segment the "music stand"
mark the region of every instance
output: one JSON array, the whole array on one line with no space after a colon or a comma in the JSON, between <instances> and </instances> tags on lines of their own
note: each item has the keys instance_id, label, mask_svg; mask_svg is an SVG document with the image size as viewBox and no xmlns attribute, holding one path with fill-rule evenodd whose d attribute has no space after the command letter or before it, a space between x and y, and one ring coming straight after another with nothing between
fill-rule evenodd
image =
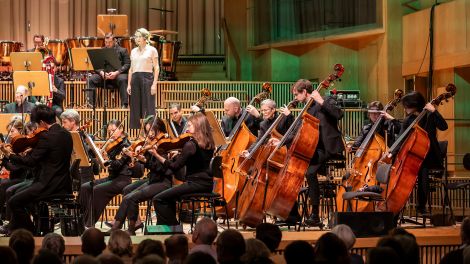
<instances>
[{"instance_id":1,"label":"music stand","mask_svg":"<svg viewBox=\"0 0 470 264\"><path fill-rule=\"evenodd\" d=\"M212 133L214 140L215 146L221 146L227 144L225 138L225 134L224 134L222 129L213 112L211 111L205 110L204 113L212 129Z\"/></svg>"},{"instance_id":2,"label":"music stand","mask_svg":"<svg viewBox=\"0 0 470 264\"><path fill-rule=\"evenodd\" d=\"M70 131L72 137L73 143L72 161L78 159L80 159L80 167L87 167L91 166L90 159L84 147L82 139L79 132L77 131Z\"/></svg>"},{"instance_id":3,"label":"music stand","mask_svg":"<svg viewBox=\"0 0 470 264\"><path fill-rule=\"evenodd\" d=\"M128 16L126 15L104 15L100 14L102 15L97 15L97 35L100 36L104 36L109 32L113 33L113 35L118 36L127 36L129 35L128 30Z\"/></svg>"},{"instance_id":4,"label":"music stand","mask_svg":"<svg viewBox=\"0 0 470 264\"><path fill-rule=\"evenodd\" d=\"M15 119L20 119L22 118L21 114L15 113L1 113L0 116L0 133L7 135L9 131L6 128L9 123ZM24 121L27 122L30 120L29 115L30 114L25 113L23 119L24 117Z\"/></svg>"},{"instance_id":5,"label":"music stand","mask_svg":"<svg viewBox=\"0 0 470 264\"><path fill-rule=\"evenodd\" d=\"M13 72L18 71L41 71L42 69L42 62L43 58L41 53L39 52L13 52L10 54L11 58L11 63Z\"/></svg>"}]
</instances>

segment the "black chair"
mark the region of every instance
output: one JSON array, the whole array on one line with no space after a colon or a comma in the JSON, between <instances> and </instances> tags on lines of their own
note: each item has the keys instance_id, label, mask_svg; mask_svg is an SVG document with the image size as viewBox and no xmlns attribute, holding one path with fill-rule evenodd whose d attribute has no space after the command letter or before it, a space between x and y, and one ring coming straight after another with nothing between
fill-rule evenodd
<instances>
[{"instance_id":1,"label":"black chair","mask_svg":"<svg viewBox=\"0 0 470 264\"><path fill-rule=\"evenodd\" d=\"M228 217L228 212L227 203L222 192L222 194L211 192L209 193L196 193L184 195L180 198L179 212L178 214L181 223L182 216L182 212L183 204L187 204L192 208L191 213L191 223L190 232L193 233L193 227L197 219L197 216L206 214L206 209L211 207L211 216L215 221L217 218L215 207L224 207L226 215L227 228L230 228L230 225ZM222 161L220 157L214 157L211 162L210 166L212 173L213 177L218 178L222 180L222 184L224 184L223 178L223 174L221 169ZM196 204L198 203L199 211L196 215ZM202 212L200 211L202 206Z\"/></svg>"},{"instance_id":2,"label":"black chair","mask_svg":"<svg viewBox=\"0 0 470 264\"><path fill-rule=\"evenodd\" d=\"M54 231L54 227L57 221L60 223L61 232L63 236L78 236L82 234L84 230L84 228L80 211L80 205L77 200L76 195L72 194L60 194L52 195L43 199L35 206L36 212L39 214L35 217L36 227L36 235L40 236ZM70 168L70 173L72 181L80 180L79 170L80 160L76 158L73 162ZM72 192L78 192L78 190L73 189Z\"/></svg>"}]
</instances>

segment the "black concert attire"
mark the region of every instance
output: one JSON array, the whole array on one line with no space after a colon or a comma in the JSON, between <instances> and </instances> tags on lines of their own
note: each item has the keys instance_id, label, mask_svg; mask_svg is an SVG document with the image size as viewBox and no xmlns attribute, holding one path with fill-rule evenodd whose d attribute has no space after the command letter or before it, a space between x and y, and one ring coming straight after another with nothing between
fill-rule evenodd
<instances>
[{"instance_id":1,"label":"black concert attire","mask_svg":"<svg viewBox=\"0 0 470 264\"><path fill-rule=\"evenodd\" d=\"M0 182L0 219L5 221L5 213L3 209L6 204L6 190L12 186L24 181L27 175L28 171L28 167L22 165L18 165L10 161L5 157L2 160L2 166L10 172L8 179L2 179Z\"/></svg>"},{"instance_id":2,"label":"black concert attire","mask_svg":"<svg viewBox=\"0 0 470 264\"><path fill-rule=\"evenodd\" d=\"M181 154L177 156L175 160L165 160L164 164L164 168L176 172L186 165L186 175L183 184L175 186L160 193L153 198L154 205L157 216L157 224L172 225L177 225L178 223L176 216L176 201L183 195L194 193L204 193L211 192L213 188L213 178L209 166L213 155L214 149L207 150L200 148L196 141L193 139L184 144Z\"/></svg>"},{"instance_id":3,"label":"black concert attire","mask_svg":"<svg viewBox=\"0 0 470 264\"><path fill-rule=\"evenodd\" d=\"M119 73L115 79L106 79L106 85L114 87L119 89L120 97L122 106L128 106L128 96L127 92L128 80L128 72L131 63L129 55L127 49L115 44L113 48L121 63L121 68L113 70L119 71ZM94 74L90 77L89 82L89 88L94 89L96 95L96 87L103 87L104 83L103 79L99 73L102 69L97 70L98 74ZM88 91L87 94L91 104L95 104L95 98L93 98L93 91Z\"/></svg>"},{"instance_id":4,"label":"black concert attire","mask_svg":"<svg viewBox=\"0 0 470 264\"><path fill-rule=\"evenodd\" d=\"M221 126L224 133L226 137L228 137L237 123L239 119L243 114L245 111L245 109L242 109L242 110L238 116L231 118L227 116L222 117ZM262 117L257 118L248 113L246 118L244 122L249 129L253 135L258 135L258 132L260 128L260 124L262 121Z\"/></svg>"},{"instance_id":5,"label":"black concert attire","mask_svg":"<svg viewBox=\"0 0 470 264\"><path fill-rule=\"evenodd\" d=\"M120 143L109 151L108 155L110 163L108 169L109 176L101 179L95 180L93 184L93 191L91 182L84 183L81 187L80 196L81 205L84 210L84 218L86 226L93 226L97 221L111 199L115 196L122 193L123 188L130 184L133 174L139 174L133 169L129 168L128 164L132 159L126 155L122 155L118 160L117 157L121 152L124 147L129 147L131 144L126 136L124 137L121 143ZM93 210L93 219L91 219L91 210ZM93 201L92 198L92 191L93 193Z\"/></svg>"},{"instance_id":6,"label":"black concert attire","mask_svg":"<svg viewBox=\"0 0 470 264\"><path fill-rule=\"evenodd\" d=\"M338 155L344 150L344 145L341 133L338 127L338 122L343 116L343 111L337 104L336 100L330 96L323 97L324 101L323 106L314 101L311 107L306 112L320 120L319 129L319 139L318 144L305 175L309 188L309 197L311 201L313 212L313 216L318 217L320 200L319 186L317 173L329 159ZM289 147L297 133L293 132L286 141L286 145ZM296 206L295 205L291 214L298 214ZM298 128L293 130L295 131L299 129Z\"/></svg>"},{"instance_id":7,"label":"black concert attire","mask_svg":"<svg viewBox=\"0 0 470 264\"><path fill-rule=\"evenodd\" d=\"M70 174L70 163L73 146L73 142L70 133L58 124L53 124L47 131L40 134L38 143L29 154L23 157L18 155L11 155L10 160L17 164L32 167L38 166L37 177L30 186L21 191L17 191L8 201L12 214L11 229L25 228L33 232L34 227L26 208L29 205L34 204L53 195L68 194L72 194L72 186Z\"/></svg>"},{"instance_id":8,"label":"black concert attire","mask_svg":"<svg viewBox=\"0 0 470 264\"><path fill-rule=\"evenodd\" d=\"M131 84L130 107L130 119L129 124L130 128L136 129L140 128L140 119L150 115L155 115L155 105L156 95L151 95L151 87L154 82L154 78L158 78L158 76L154 76L154 69L159 65L153 65L153 58L158 62L158 51L152 46L146 45L142 52L138 46L131 51L131 67L132 73Z\"/></svg>"},{"instance_id":9,"label":"black concert attire","mask_svg":"<svg viewBox=\"0 0 470 264\"><path fill-rule=\"evenodd\" d=\"M115 220L119 221L123 223L127 217L131 221L136 221L138 217L138 207L140 202L146 201L163 191L170 188L172 184L172 171L168 170L165 170L163 164L155 157L149 153L145 153L145 157L147 161L145 164L139 162L134 165L141 167L141 171L145 168L149 170L146 181L138 181L137 184L132 184L124 189L127 193L124 195L120 206L115 216Z\"/></svg>"},{"instance_id":10,"label":"black concert attire","mask_svg":"<svg viewBox=\"0 0 470 264\"><path fill-rule=\"evenodd\" d=\"M34 103L28 102L26 99L21 107L15 102L10 103L5 105L4 110L5 113L31 113L32 108L34 108Z\"/></svg>"},{"instance_id":11,"label":"black concert attire","mask_svg":"<svg viewBox=\"0 0 470 264\"><path fill-rule=\"evenodd\" d=\"M86 138L87 136L84 131L80 130L79 133L80 136L83 144L84 149L90 159L91 166L79 166L78 171L79 176L80 180L78 181L74 179L74 186L79 186L79 187L75 189L80 189L80 186L84 183L94 180L95 175L99 175L100 169L100 167L96 159L95 155L91 149L91 148L87 143Z\"/></svg>"},{"instance_id":12,"label":"black concert attire","mask_svg":"<svg viewBox=\"0 0 470 264\"><path fill-rule=\"evenodd\" d=\"M250 153L254 147L265 134L266 132L271 126L278 117L279 115L276 111L274 115L272 118L271 118L264 120L260 123L260 127L257 139L256 140L248 149ZM292 114L287 115L289 116L284 116L279 123L275 129L278 132L282 135L284 135L292 124L295 118Z\"/></svg>"},{"instance_id":13,"label":"black concert attire","mask_svg":"<svg viewBox=\"0 0 470 264\"><path fill-rule=\"evenodd\" d=\"M60 117L60 115L63 111L63 103L66 96L65 85L65 84L64 80L56 75L54 75L54 84L56 87L58 91L53 93L52 108L56 114L57 117Z\"/></svg>"},{"instance_id":14,"label":"black concert attire","mask_svg":"<svg viewBox=\"0 0 470 264\"><path fill-rule=\"evenodd\" d=\"M186 127L186 125L187 121L185 117L182 117L181 121L182 122L178 123L172 120L171 121L170 127L173 131L173 127L175 129L178 134L179 135L183 134L185 131L182 130Z\"/></svg>"},{"instance_id":15,"label":"black concert attire","mask_svg":"<svg viewBox=\"0 0 470 264\"><path fill-rule=\"evenodd\" d=\"M443 169L443 156L437 138L437 129L444 131L448 129L447 123L440 113L436 110L433 112L428 112L426 116L421 119L418 125L427 132L430 143L430 148L424 160L418 173L418 203L417 207L418 211L424 211L427 201L429 190L429 184L428 173L429 169ZM412 122L416 119L417 115L411 114L404 119L400 133L400 136L409 127Z\"/></svg>"},{"instance_id":16,"label":"black concert attire","mask_svg":"<svg viewBox=\"0 0 470 264\"><path fill-rule=\"evenodd\" d=\"M377 129L377 132L382 138L387 139L387 144L389 147L392 146L395 141L396 136L399 132L401 128L401 122L395 119L390 120L383 120ZM352 146L352 150L359 148L362 143L375 123L370 122L362 127L362 129L359 135L355 140L354 144Z\"/></svg>"}]
</instances>

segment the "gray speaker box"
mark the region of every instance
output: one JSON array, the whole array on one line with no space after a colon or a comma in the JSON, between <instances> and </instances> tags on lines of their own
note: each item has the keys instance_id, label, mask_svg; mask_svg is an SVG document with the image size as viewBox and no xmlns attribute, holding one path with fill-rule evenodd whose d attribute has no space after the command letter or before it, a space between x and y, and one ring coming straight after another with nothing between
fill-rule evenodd
<instances>
[{"instance_id":1,"label":"gray speaker box","mask_svg":"<svg viewBox=\"0 0 470 264\"><path fill-rule=\"evenodd\" d=\"M333 226L340 224L344 224L349 226L357 237L375 237L387 235L389 231L395 227L394 216L392 212L337 212L333 214Z\"/></svg>"}]
</instances>

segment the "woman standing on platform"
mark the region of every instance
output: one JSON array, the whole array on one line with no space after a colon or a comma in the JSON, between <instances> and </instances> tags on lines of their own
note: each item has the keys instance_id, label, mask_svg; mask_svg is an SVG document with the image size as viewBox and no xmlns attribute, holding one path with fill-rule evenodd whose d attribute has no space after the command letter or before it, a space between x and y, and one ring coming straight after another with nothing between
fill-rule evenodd
<instances>
[{"instance_id":1,"label":"woman standing on platform","mask_svg":"<svg viewBox=\"0 0 470 264\"><path fill-rule=\"evenodd\" d=\"M154 47L149 45L150 34L145 28L140 28L135 33L135 40L137 47L131 51L131 65L129 71L128 84L127 91L130 96L130 128L137 129L140 127L140 119L148 115L155 115L155 95L157 90L156 86L159 74L158 53Z\"/></svg>"},{"instance_id":2,"label":"woman standing on platform","mask_svg":"<svg viewBox=\"0 0 470 264\"><path fill-rule=\"evenodd\" d=\"M192 134L192 139L185 143L180 154L174 160L170 160L160 155L156 152L151 153L164 165L164 167L176 172L184 166L186 166L185 182L162 192L156 195L153 199L154 204L157 215L157 224L162 225L177 225L176 212L176 201L183 195L195 193L204 193L211 192L213 188L213 181L212 174L210 170L210 162L213 155L215 146L210 125L204 114L200 113L196 113L187 120L187 132Z\"/></svg>"}]
</instances>

